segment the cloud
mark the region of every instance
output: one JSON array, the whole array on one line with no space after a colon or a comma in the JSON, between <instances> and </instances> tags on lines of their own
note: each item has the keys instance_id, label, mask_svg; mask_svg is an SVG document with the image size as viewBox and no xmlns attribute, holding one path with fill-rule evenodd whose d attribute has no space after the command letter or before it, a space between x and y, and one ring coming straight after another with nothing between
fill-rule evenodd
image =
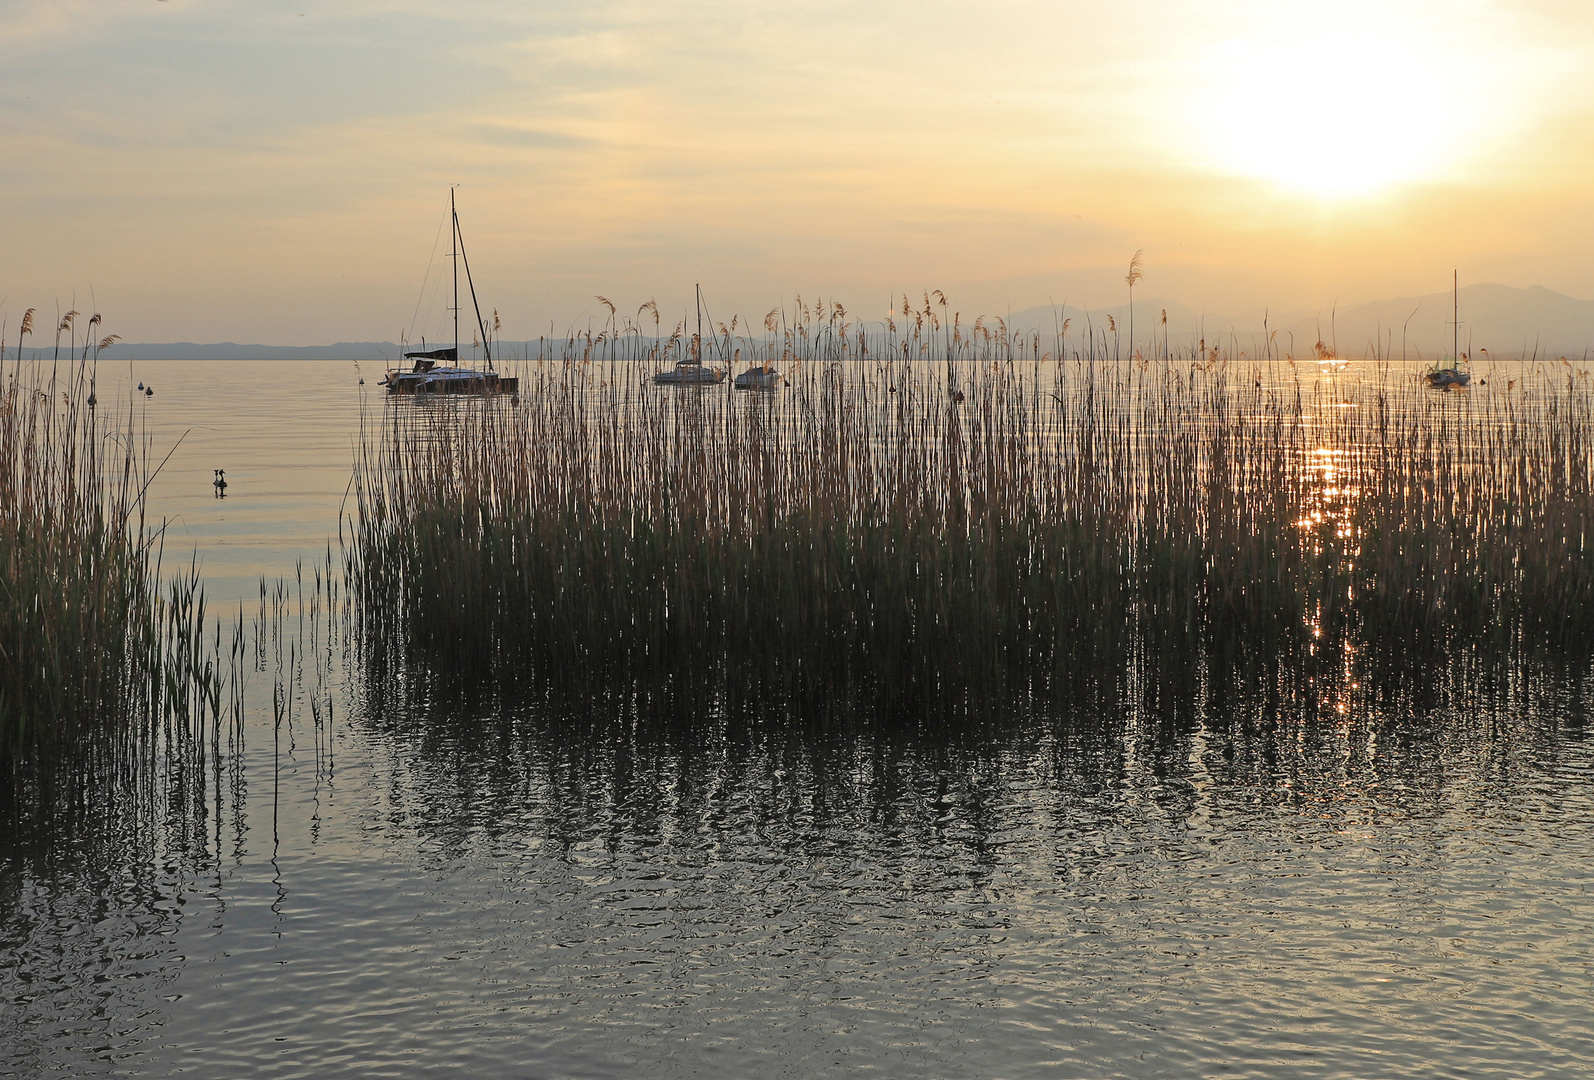
<instances>
[{"instance_id":1,"label":"cloud","mask_svg":"<svg viewBox=\"0 0 1594 1080\"><path fill-rule=\"evenodd\" d=\"M493 146L568 149L574 149L590 144L592 140L581 136L528 128L515 127L504 124L476 124L471 129L472 136L482 143Z\"/></svg>"},{"instance_id":2,"label":"cloud","mask_svg":"<svg viewBox=\"0 0 1594 1080\"><path fill-rule=\"evenodd\" d=\"M200 0L103 5L22 3L2 36L15 56L0 92L0 175L14 219L0 294L59 289L90 279L125 296L158 339L205 337L203 318L223 324L213 335L289 342L390 336L427 254L443 193L456 182L473 228L472 261L522 323L564 322L597 292L651 295L704 279L728 307L754 311L795 290L876 294L924 286L966 290L968 307L1030 306L1056 290L1083 302L1116 302L1117 266L1137 247L1149 248L1160 292L1184 287L1209 306L1310 303L1362 280L1360 295L1426 291L1427 262L1477 264L1478 276L1594 293L1579 246L1593 229L1578 177L1594 147L1585 118L1594 104L1594 78L1577 67L1594 38L1594 14L1553 3L1178 3L728 3L340 3L336 5ZM1293 164L1316 150L1355 183L1316 192L1271 169L1280 154L1246 155L1259 116ZM1357 191L1362 137L1375 129L1404 167ZM1407 69L1413 93L1386 106L1378 80L1381 67ZM1439 140L1435 84L1440 99L1463 101L1465 115ZM1402 123L1423 126L1425 137L1402 142Z\"/></svg>"}]
</instances>

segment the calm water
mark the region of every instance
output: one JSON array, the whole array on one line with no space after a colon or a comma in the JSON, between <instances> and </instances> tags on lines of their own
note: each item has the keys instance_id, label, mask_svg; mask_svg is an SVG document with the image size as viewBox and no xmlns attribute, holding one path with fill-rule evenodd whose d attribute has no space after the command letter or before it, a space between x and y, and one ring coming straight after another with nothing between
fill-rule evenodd
<instances>
[{"instance_id":1,"label":"calm water","mask_svg":"<svg viewBox=\"0 0 1594 1080\"><path fill-rule=\"evenodd\" d=\"M1594 1054L1594 764L1583 678L1519 676L1502 684L1441 673L1421 700L1336 710L1220 708L1198 693L1174 710L1145 709L1138 688L1048 721L1025 721L952 740L930 731L797 732L709 711L655 718L644 705L563 707L543 701L433 702L421 688L371 677L324 624L293 625L252 682L246 758L197 817L142 844L69 840L0 846L0 1076L491 1076L1578 1077ZM171 524L166 555L199 547L212 598L231 605L257 596L257 581L333 555L361 404L352 364L174 364L136 366L156 442L189 431L151 495ZM270 701L280 686L293 706L276 728ZM229 497L215 500L209 479L226 467Z\"/></svg>"},{"instance_id":2,"label":"calm water","mask_svg":"<svg viewBox=\"0 0 1594 1080\"><path fill-rule=\"evenodd\" d=\"M207 597L220 606L258 601L259 580L293 576L296 560L308 565L325 563L329 542L336 561L338 546L338 518L352 473L353 448L359 437L363 392L369 387L379 416L381 364L343 362L140 362L131 365L102 363L96 392L105 404L127 403L129 391L141 383L155 391L153 396L136 395L135 416L149 436L156 463L169 456L149 491L150 516L167 522L165 562L186 564L196 550L205 576ZM217 469L226 470L226 498L216 498L212 480Z\"/></svg>"}]
</instances>

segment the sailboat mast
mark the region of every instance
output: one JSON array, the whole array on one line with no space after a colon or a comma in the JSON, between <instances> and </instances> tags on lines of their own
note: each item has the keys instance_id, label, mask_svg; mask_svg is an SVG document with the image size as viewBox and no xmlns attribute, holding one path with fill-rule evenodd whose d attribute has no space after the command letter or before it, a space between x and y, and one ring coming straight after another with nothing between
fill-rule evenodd
<instances>
[{"instance_id":1,"label":"sailboat mast","mask_svg":"<svg viewBox=\"0 0 1594 1080\"><path fill-rule=\"evenodd\" d=\"M702 364L702 338L701 334L702 312L701 285L696 283L695 289L696 293L697 311L696 357L698 365Z\"/></svg>"},{"instance_id":2,"label":"sailboat mast","mask_svg":"<svg viewBox=\"0 0 1594 1080\"><path fill-rule=\"evenodd\" d=\"M459 336L458 318L459 312L458 281L459 262L458 255L458 240L459 230L454 190L451 186L450 193L452 233L451 238L451 260L453 267L453 302L455 363L458 364Z\"/></svg>"},{"instance_id":3,"label":"sailboat mast","mask_svg":"<svg viewBox=\"0 0 1594 1080\"><path fill-rule=\"evenodd\" d=\"M1453 269L1453 367L1459 368L1459 278L1458 269Z\"/></svg>"}]
</instances>

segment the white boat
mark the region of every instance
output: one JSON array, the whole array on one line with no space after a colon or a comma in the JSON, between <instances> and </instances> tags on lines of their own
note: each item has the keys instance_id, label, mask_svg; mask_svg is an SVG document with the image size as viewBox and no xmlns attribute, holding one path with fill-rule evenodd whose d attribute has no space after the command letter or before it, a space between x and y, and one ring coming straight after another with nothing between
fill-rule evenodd
<instances>
[{"instance_id":1,"label":"white boat","mask_svg":"<svg viewBox=\"0 0 1594 1080\"><path fill-rule=\"evenodd\" d=\"M454 344L452 348L425 349L424 342L422 350L402 352L403 359L415 361L410 371L388 370L380 382L391 395L445 394L452 395L480 395L513 394L518 393L518 378L501 376L493 369L490 340L477 301L465 251L452 189L450 195L450 214L452 225ZM486 362L486 370L460 366L458 362L459 348L459 267L463 260Z\"/></svg>"},{"instance_id":2,"label":"white boat","mask_svg":"<svg viewBox=\"0 0 1594 1080\"><path fill-rule=\"evenodd\" d=\"M713 385L724 381L727 373L723 369L709 368L696 359L680 361L671 371L654 373L653 379L656 384L669 385Z\"/></svg>"},{"instance_id":3,"label":"white boat","mask_svg":"<svg viewBox=\"0 0 1594 1080\"><path fill-rule=\"evenodd\" d=\"M416 361L410 371L389 370L381 381L390 394L463 394L486 395L518 392L518 378L501 376L495 372L457 366L455 349L439 349L422 352L405 352L404 357Z\"/></svg>"},{"instance_id":4,"label":"white boat","mask_svg":"<svg viewBox=\"0 0 1594 1080\"><path fill-rule=\"evenodd\" d=\"M657 385L716 385L724 381L728 373L728 369L706 367L702 362L702 324L703 308L701 287L697 285L698 321L698 332L691 342L692 355L677 362L672 370L654 373L653 380Z\"/></svg>"},{"instance_id":5,"label":"white boat","mask_svg":"<svg viewBox=\"0 0 1594 1080\"><path fill-rule=\"evenodd\" d=\"M755 366L736 376L733 387L738 390L771 389L781 386L783 381L781 374L771 365Z\"/></svg>"}]
</instances>

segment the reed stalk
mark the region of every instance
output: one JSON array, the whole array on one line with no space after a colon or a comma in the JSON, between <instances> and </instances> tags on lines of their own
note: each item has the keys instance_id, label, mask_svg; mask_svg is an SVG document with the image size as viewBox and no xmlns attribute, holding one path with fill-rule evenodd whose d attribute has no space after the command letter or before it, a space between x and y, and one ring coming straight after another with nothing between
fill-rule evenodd
<instances>
[{"instance_id":1,"label":"reed stalk","mask_svg":"<svg viewBox=\"0 0 1594 1080\"><path fill-rule=\"evenodd\" d=\"M145 492L153 476L151 448L135 423L133 409L114 421L91 404L93 362L77 359L64 375L40 362L21 370L0 391L0 787L9 795L8 810L32 813L64 791L68 800L153 792L157 774L190 771L218 753L221 738L235 736L239 713L225 687L242 675L223 661L218 628L213 644L206 641L204 596L196 565L161 589L161 531L146 520Z\"/></svg>"},{"instance_id":2,"label":"reed stalk","mask_svg":"<svg viewBox=\"0 0 1594 1080\"><path fill-rule=\"evenodd\" d=\"M599 358L581 337L522 372L522 403L458 402L392 408L367 431L355 476L358 520L348 566L369 650L387 663L416 661L435 678L529 677L554 686L680 687L822 715L857 711L915 717L1059 700L1102 678L1200 685L1219 670L1322 686L1392 686L1411 672L1477 654L1548 650L1585 657L1594 641L1587 539L1594 505L1594 397L1586 383L1542 374L1509 393L1435 395L1389 373L1365 382L1318 380L1294 361L1248 360L1201 345L1163 360L1105 363L1053 342L945 318L930 299L898 327L865 327L817 304L734 344L739 352L781 366L789 385L772 395L652 387L647 366ZM668 361L675 339L635 358Z\"/></svg>"}]
</instances>

